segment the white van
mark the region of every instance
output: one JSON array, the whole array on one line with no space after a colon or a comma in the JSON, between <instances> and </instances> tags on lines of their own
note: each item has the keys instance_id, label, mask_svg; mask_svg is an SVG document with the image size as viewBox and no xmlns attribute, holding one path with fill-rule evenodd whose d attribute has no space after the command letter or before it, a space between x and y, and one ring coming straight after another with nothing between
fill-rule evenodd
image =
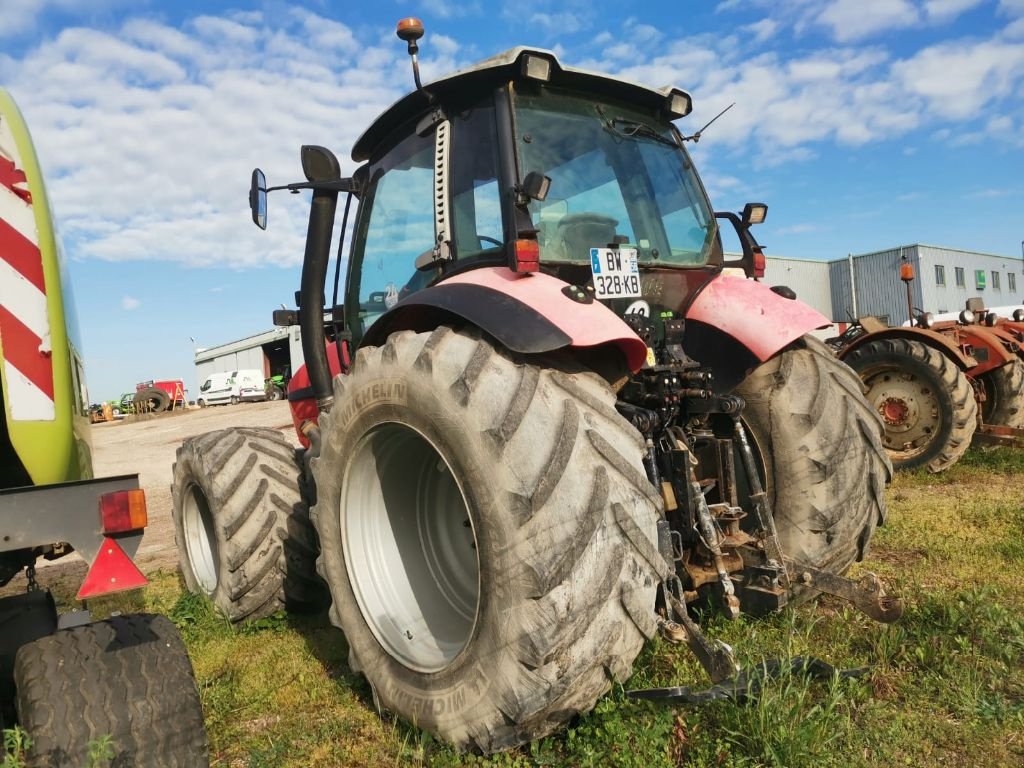
<instances>
[{"instance_id":1,"label":"white van","mask_svg":"<svg viewBox=\"0 0 1024 768\"><path fill-rule=\"evenodd\" d=\"M225 403L235 404L242 401L261 401L266 399L264 384L264 378L261 371L254 369L249 369L230 372L213 373L201 385L199 394L196 402L201 407Z\"/></svg>"}]
</instances>

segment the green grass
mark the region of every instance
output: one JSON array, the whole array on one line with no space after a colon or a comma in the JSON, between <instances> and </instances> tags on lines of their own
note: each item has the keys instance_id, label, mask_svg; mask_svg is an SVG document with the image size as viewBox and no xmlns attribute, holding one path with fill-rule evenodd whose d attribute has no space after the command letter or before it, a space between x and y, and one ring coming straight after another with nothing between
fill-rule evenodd
<instances>
[{"instance_id":1,"label":"green grass","mask_svg":"<svg viewBox=\"0 0 1024 768\"><path fill-rule=\"evenodd\" d=\"M94 604L95 612L150 610L167 613L180 628L192 657L205 710L214 766L664 766L1019 766L1024 764L1024 589L1020 582L1024 553L1024 451L1002 450L990 453L971 451L959 465L941 475L907 474L898 476L889 492L889 519L875 538L870 558L857 569L874 570L905 600L906 612L897 624L881 627L832 597L763 620L710 618L706 630L731 644L744 664L811 654L840 667L872 666L869 674L856 680L811 680L799 675L780 676L744 704L721 702L701 707L672 707L628 700L619 686L564 732L521 749L487 758L462 755L405 724L378 717L367 685L347 669L345 639L321 617L306 619L278 616L237 632L204 601L184 593L176 575L158 574L145 592ZM709 684L687 649L655 641L638 658L628 687Z\"/></svg>"}]
</instances>

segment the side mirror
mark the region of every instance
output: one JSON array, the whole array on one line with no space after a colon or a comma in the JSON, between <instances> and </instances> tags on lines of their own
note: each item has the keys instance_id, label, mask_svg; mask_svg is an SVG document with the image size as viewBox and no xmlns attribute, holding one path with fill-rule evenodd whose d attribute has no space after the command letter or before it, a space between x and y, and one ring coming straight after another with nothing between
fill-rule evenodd
<instances>
[{"instance_id":1,"label":"side mirror","mask_svg":"<svg viewBox=\"0 0 1024 768\"><path fill-rule=\"evenodd\" d=\"M261 229L265 230L267 225L267 187L264 173L259 168L255 168L252 173L251 185L249 195L249 201L253 222Z\"/></svg>"},{"instance_id":2,"label":"side mirror","mask_svg":"<svg viewBox=\"0 0 1024 768\"><path fill-rule=\"evenodd\" d=\"M764 223L767 213L767 205L763 203L747 203L744 207L741 216L743 226L747 226Z\"/></svg>"},{"instance_id":3,"label":"side mirror","mask_svg":"<svg viewBox=\"0 0 1024 768\"><path fill-rule=\"evenodd\" d=\"M531 171L526 175L521 186L521 190L528 198L542 202L546 199L550 188L551 182L550 178L536 171Z\"/></svg>"}]
</instances>

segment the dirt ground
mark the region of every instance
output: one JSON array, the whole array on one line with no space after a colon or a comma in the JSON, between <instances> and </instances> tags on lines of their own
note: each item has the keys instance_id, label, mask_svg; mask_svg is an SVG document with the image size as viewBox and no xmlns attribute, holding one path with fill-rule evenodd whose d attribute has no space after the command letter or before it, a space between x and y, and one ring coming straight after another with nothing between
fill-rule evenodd
<instances>
[{"instance_id":1,"label":"dirt ground","mask_svg":"<svg viewBox=\"0 0 1024 768\"><path fill-rule=\"evenodd\" d=\"M176 414L159 415L143 421L118 421L92 425L94 475L99 477L138 473L146 495L149 520L136 560L140 568L147 573L162 569L172 570L177 568L178 559L171 516L171 499L170 488L176 451L186 438L215 430L239 426L260 426L280 429L285 436L297 445L287 402L278 401L190 409ZM75 555L55 562L48 568L85 568ZM49 579L56 574L48 573Z\"/></svg>"}]
</instances>

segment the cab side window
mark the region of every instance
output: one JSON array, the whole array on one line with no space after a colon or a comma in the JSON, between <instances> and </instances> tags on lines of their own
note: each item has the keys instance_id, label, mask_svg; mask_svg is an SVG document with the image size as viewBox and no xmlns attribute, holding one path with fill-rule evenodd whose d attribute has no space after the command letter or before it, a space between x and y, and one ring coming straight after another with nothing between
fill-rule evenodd
<instances>
[{"instance_id":1,"label":"cab side window","mask_svg":"<svg viewBox=\"0 0 1024 768\"><path fill-rule=\"evenodd\" d=\"M369 199L369 213L360 224L365 237L361 253L356 253L348 302L358 301L358 319L360 335L381 315L401 299L429 283L434 273L418 272L415 267L416 258L434 246L434 217L432 204L434 142L432 134L426 137L411 136L401 142L370 168L371 188Z\"/></svg>"},{"instance_id":2,"label":"cab side window","mask_svg":"<svg viewBox=\"0 0 1024 768\"><path fill-rule=\"evenodd\" d=\"M452 155L451 178L452 216L456 253L459 260L485 255L492 255L500 251L504 239L498 179L498 163L497 134L493 106L485 105L458 113L452 119L453 145L462 149Z\"/></svg>"}]
</instances>

